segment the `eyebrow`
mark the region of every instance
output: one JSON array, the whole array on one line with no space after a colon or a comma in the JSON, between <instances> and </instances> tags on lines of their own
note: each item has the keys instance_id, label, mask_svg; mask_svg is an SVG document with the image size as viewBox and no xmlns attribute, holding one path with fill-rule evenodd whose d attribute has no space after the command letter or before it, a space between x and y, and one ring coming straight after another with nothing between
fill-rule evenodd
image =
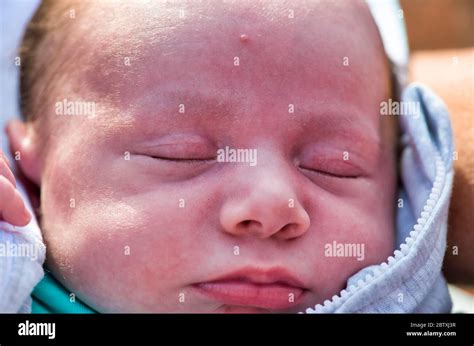
<instances>
[{"instance_id":1,"label":"eyebrow","mask_svg":"<svg viewBox=\"0 0 474 346\"><path fill-rule=\"evenodd\" d=\"M176 108L178 113L178 105L183 104L187 110L182 115L184 116L188 115L189 105L193 105L192 109L200 107L200 109L210 107L210 111L223 110L228 112L219 112L218 115L226 116L227 115L237 115L245 108L245 102L239 102L247 97L239 93L233 93L232 97L213 92L204 92L200 90L183 91L173 90L171 91L164 91L157 95L156 93L150 93L134 100L134 103L151 102L155 105L157 97L165 101L166 108L171 105ZM315 103L310 108L308 102L296 103L290 101L282 106L282 113L287 114L288 105L293 103L296 110L295 117L299 115L308 116L314 115L331 126L335 127L339 126L338 122L343 121L343 123L356 124L359 119L363 119L363 114L351 107L346 110L339 110L335 111ZM203 114L203 116L213 115L215 114ZM360 116L355 118L353 114Z\"/></svg>"},{"instance_id":2,"label":"eyebrow","mask_svg":"<svg viewBox=\"0 0 474 346\"><path fill-rule=\"evenodd\" d=\"M336 134L351 138L361 142L374 145L380 148L382 144L380 136L380 125L378 120L375 127L370 126L369 117L373 115L367 114L363 111L358 109L352 104L339 103L336 109L324 105L325 102L315 102L311 103L303 103L294 106L299 108L298 112L302 119L311 119L311 121L306 121L304 126L310 129L315 128L324 127L324 132L331 135ZM374 109L374 116L378 115Z\"/></svg>"},{"instance_id":3,"label":"eyebrow","mask_svg":"<svg viewBox=\"0 0 474 346\"><path fill-rule=\"evenodd\" d=\"M380 134L380 125L373 130L363 124L368 124L367 115L355 108L352 104L348 105L343 103L338 104L338 109L327 105L329 101L311 102L306 101L293 103L296 111L292 116L300 119L300 127L306 131L314 129L315 134L321 134L321 130L328 135L335 135L368 145L374 145L379 149L382 145ZM221 92L197 90L176 90L162 91L158 96L163 102L164 110L162 117L169 117L169 107L175 108L177 117L168 118L173 121L187 122L191 120L201 121L216 117L220 119L237 119L245 110L245 95L239 92L234 93L230 96ZM138 98L134 102L156 105L157 94L153 92ZM283 104L281 114L288 115L288 104ZM178 107L182 103L186 111L180 115ZM193 111L197 110L202 111L204 108L205 112L199 113L199 117L194 117ZM148 109L149 105L144 105L141 109ZM159 116L161 112L157 111L154 115ZM334 103L338 101L330 101Z\"/></svg>"},{"instance_id":4,"label":"eyebrow","mask_svg":"<svg viewBox=\"0 0 474 346\"><path fill-rule=\"evenodd\" d=\"M188 120L195 115L192 113L197 109L201 110L206 109L206 113L200 114L200 118L207 117L234 118L238 116L242 109L242 103L230 97L215 93L205 92L197 90L189 91L182 91L174 90L161 92L160 94L150 93L142 97L135 99L133 103L145 104L141 109L148 108L151 103L155 107L159 97L159 102L167 112L172 108L175 109L177 115L179 115L179 119ZM179 112L180 105L184 105L184 113ZM156 112L158 117L160 112ZM238 99L243 98L239 96Z\"/></svg>"}]
</instances>

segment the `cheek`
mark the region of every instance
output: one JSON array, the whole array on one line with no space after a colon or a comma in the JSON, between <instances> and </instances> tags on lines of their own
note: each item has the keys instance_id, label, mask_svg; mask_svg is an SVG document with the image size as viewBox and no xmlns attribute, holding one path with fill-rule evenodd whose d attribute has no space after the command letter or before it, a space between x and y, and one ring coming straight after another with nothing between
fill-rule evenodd
<instances>
[{"instance_id":1,"label":"cheek","mask_svg":"<svg viewBox=\"0 0 474 346\"><path fill-rule=\"evenodd\" d=\"M312 271L319 274L313 278L316 289L323 293L323 299L327 299L345 287L348 278L364 267L383 262L393 253L395 236L394 221L394 200L389 181L384 186L384 191L380 189L374 180L361 189L365 192L354 199L331 196L320 192L318 200L313 200L311 210L312 228L305 240L307 249L303 250L305 254L314 253L311 261ZM345 245L351 245L351 250L346 249L342 252L337 252ZM310 262L309 258L305 257L301 261Z\"/></svg>"},{"instance_id":2,"label":"cheek","mask_svg":"<svg viewBox=\"0 0 474 346\"><path fill-rule=\"evenodd\" d=\"M134 190L132 195L125 185L111 179L100 181L100 176L94 181L83 179L69 181L68 189L59 189L56 184L45 183L43 187L44 205L43 231L48 247L48 266L61 281L87 303L102 311L176 311L176 293L180 287L194 280L199 271L195 266L203 256L212 252L213 243L206 240L204 235L212 230L208 216L210 207L216 203L207 199L203 202L198 191L180 186L158 187L144 184L142 191ZM82 191L74 208L63 207L63 213L56 213L57 207L65 202L74 191ZM51 175L58 181L67 179L67 171ZM115 195L107 193L108 189L113 190ZM101 189L102 194L96 194L97 188Z\"/></svg>"}]
</instances>

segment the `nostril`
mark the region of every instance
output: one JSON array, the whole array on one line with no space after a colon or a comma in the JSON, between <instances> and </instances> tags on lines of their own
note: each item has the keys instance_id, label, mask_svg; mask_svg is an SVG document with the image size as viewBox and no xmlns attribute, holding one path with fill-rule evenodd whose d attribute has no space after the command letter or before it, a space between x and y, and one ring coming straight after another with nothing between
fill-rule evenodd
<instances>
[{"instance_id":1,"label":"nostril","mask_svg":"<svg viewBox=\"0 0 474 346\"><path fill-rule=\"evenodd\" d=\"M238 223L236 230L238 234L248 236L255 236L259 238L266 238L265 231L263 228L263 224L261 222L254 220L248 219L250 220L244 220Z\"/></svg>"},{"instance_id":2,"label":"nostril","mask_svg":"<svg viewBox=\"0 0 474 346\"><path fill-rule=\"evenodd\" d=\"M237 226L239 230L240 233L251 234L258 234L262 233L263 229L263 225L261 222L254 220L242 220Z\"/></svg>"},{"instance_id":3,"label":"nostril","mask_svg":"<svg viewBox=\"0 0 474 346\"><path fill-rule=\"evenodd\" d=\"M240 224L241 227L248 228L252 226L257 227L263 225L260 222L252 220L243 220L245 221L241 221Z\"/></svg>"},{"instance_id":4,"label":"nostril","mask_svg":"<svg viewBox=\"0 0 474 346\"><path fill-rule=\"evenodd\" d=\"M297 224L291 223L290 223L281 228L279 232L276 233L276 236L282 239L286 239L288 240L296 238L300 236L301 235L300 228Z\"/></svg>"}]
</instances>

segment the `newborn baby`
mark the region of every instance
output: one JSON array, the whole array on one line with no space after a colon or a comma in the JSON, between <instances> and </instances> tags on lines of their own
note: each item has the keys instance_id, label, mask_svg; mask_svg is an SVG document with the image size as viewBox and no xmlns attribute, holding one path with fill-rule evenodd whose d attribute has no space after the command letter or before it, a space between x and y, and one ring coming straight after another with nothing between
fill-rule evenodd
<instances>
[{"instance_id":1,"label":"newborn baby","mask_svg":"<svg viewBox=\"0 0 474 346\"><path fill-rule=\"evenodd\" d=\"M10 123L8 133L12 151L22 153L18 163L23 174L40 189L40 211L37 215L47 249L46 267L64 287L92 309L102 312L298 312L329 299L346 287L348 278L363 268L384 262L395 250L395 213L397 206L397 124L392 117L380 116L380 105L394 96L391 87L390 69L377 28L365 3L352 1L293 3L269 1L181 2L44 2L33 20L41 22L38 33L25 35L22 83L22 109L27 121Z\"/></svg>"}]
</instances>

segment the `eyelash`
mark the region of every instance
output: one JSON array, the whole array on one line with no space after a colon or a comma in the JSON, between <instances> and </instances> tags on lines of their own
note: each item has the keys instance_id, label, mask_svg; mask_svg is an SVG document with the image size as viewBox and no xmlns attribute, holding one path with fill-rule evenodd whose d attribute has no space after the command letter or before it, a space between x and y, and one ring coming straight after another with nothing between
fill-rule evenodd
<instances>
[{"instance_id":1,"label":"eyelash","mask_svg":"<svg viewBox=\"0 0 474 346\"><path fill-rule=\"evenodd\" d=\"M189 165L194 165L207 163L212 162L216 160L215 158L209 159L190 159L170 158L154 156L149 156L150 158L163 161L167 161L171 162L182 163ZM360 177L357 175L342 175L334 174L324 171L312 169L306 167L300 166L300 168L304 170L309 171L314 174L315 174L332 178L345 179L356 179Z\"/></svg>"},{"instance_id":2,"label":"eyelash","mask_svg":"<svg viewBox=\"0 0 474 346\"><path fill-rule=\"evenodd\" d=\"M165 161L181 163L192 165L200 164L205 163L213 162L215 159L216 158L208 159L191 159L171 158L161 157L153 156L149 156L153 159Z\"/></svg>"},{"instance_id":3,"label":"eyelash","mask_svg":"<svg viewBox=\"0 0 474 346\"><path fill-rule=\"evenodd\" d=\"M305 170L318 175L325 176L333 178L346 179L356 179L360 177L357 175L340 175L331 173L324 171L312 169L300 166L301 169Z\"/></svg>"}]
</instances>

